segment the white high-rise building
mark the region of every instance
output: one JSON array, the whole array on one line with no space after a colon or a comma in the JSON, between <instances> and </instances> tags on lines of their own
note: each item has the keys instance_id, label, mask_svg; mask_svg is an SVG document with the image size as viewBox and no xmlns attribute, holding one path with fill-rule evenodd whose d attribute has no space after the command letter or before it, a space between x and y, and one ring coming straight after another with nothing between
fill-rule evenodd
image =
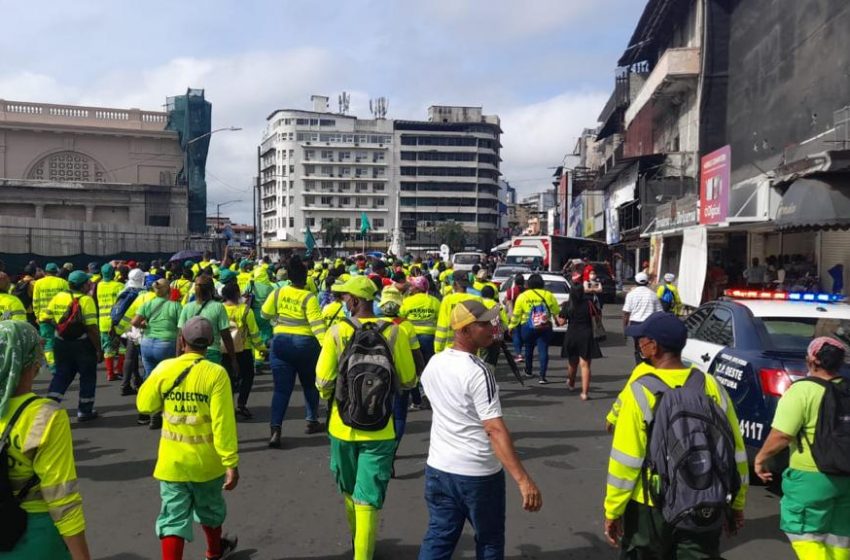
<instances>
[{"instance_id":1,"label":"white high-rise building","mask_svg":"<svg viewBox=\"0 0 850 560\"><path fill-rule=\"evenodd\" d=\"M482 114L480 107L431 106L428 121L395 121L382 118L366 119L328 111L328 97L312 96L313 110L283 109L270 114L259 151L261 240L263 251L274 259L287 249L302 248L308 226L320 247L352 253L362 250L386 250L397 227L404 232L406 246L439 246L438 229L440 222L457 221L467 233L467 243L473 246L490 247L499 230L499 118ZM361 216L365 211L372 229L364 241L361 232ZM335 239L326 239L329 228L342 233ZM326 227L334 220L335 228Z\"/></svg>"},{"instance_id":2,"label":"white high-rise building","mask_svg":"<svg viewBox=\"0 0 850 560\"><path fill-rule=\"evenodd\" d=\"M275 111L267 118L268 122L260 149L260 220L264 253L274 258L287 249L303 247L307 228L311 230L319 246L328 247L332 244L324 238L327 222L336 221L344 236L334 241L336 249L362 249L361 217L365 212L372 228L366 239L366 249L386 248L394 223L396 189L391 183L395 175L392 159L393 121L382 119L359 119L353 116L328 112L328 97L312 96L313 110L284 109Z\"/></svg>"}]
</instances>

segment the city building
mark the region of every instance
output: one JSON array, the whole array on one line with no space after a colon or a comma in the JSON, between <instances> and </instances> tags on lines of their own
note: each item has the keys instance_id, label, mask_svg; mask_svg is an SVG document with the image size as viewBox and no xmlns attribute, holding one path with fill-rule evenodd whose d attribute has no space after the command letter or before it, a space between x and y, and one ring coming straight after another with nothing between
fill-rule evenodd
<instances>
[{"instance_id":1,"label":"city building","mask_svg":"<svg viewBox=\"0 0 850 560\"><path fill-rule=\"evenodd\" d=\"M254 229L253 225L234 223L228 216L207 216L206 221L207 226L206 233L208 238L219 240L217 243L222 246L227 245L233 247L237 247L243 250L248 249L253 249L255 240Z\"/></svg>"},{"instance_id":2,"label":"city building","mask_svg":"<svg viewBox=\"0 0 850 560\"><path fill-rule=\"evenodd\" d=\"M401 227L406 247L413 251L439 247L437 232L440 223L454 221L465 229L468 245L476 247L491 246L500 235L499 177L500 130L498 117L483 115L480 107L430 106L427 121L392 121L379 112L374 119L361 119L343 112L330 112L327 97L313 95L313 110L283 109L270 113L259 151L261 249L274 258L289 250L304 248L308 226L319 248L333 252L386 251L396 228ZM361 232L363 214L372 228L365 236Z\"/></svg>"},{"instance_id":3,"label":"city building","mask_svg":"<svg viewBox=\"0 0 850 560\"><path fill-rule=\"evenodd\" d=\"M363 249L386 249L394 224L397 185L393 183L396 173L393 161L393 122L384 118L362 119L346 114L329 112L327 96L312 96L313 110L283 109L270 113L259 152L261 241L263 251L273 258L281 256L287 250L303 248L308 227L320 247L351 252ZM364 213L372 229L365 237L360 233Z\"/></svg>"},{"instance_id":4,"label":"city building","mask_svg":"<svg viewBox=\"0 0 850 560\"><path fill-rule=\"evenodd\" d=\"M188 239L189 204L186 185L180 179L186 157L181 146L181 132L169 128L169 113L165 112L0 100L0 249L8 263L17 254L22 259L67 255L103 256L124 253L153 254L170 253L187 247ZM205 146L196 147L205 156Z\"/></svg>"},{"instance_id":5,"label":"city building","mask_svg":"<svg viewBox=\"0 0 850 560\"><path fill-rule=\"evenodd\" d=\"M428 121L395 121L395 150L398 155L401 225L408 247L434 249L440 245L437 233L440 223L455 221L465 229L467 246L475 249L492 247L501 236L499 230L500 217L499 198L501 131L499 117L492 115L483 115L481 107L430 106L428 110Z\"/></svg>"}]
</instances>

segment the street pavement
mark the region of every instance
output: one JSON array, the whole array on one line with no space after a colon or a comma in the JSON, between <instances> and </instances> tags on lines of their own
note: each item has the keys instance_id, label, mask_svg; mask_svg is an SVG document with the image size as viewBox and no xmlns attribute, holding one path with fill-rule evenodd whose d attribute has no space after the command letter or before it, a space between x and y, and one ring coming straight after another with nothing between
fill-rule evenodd
<instances>
[{"instance_id":1,"label":"street pavement","mask_svg":"<svg viewBox=\"0 0 850 560\"><path fill-rule=\"evenodd\" d=\"M618 553L603 540L602 507L610 439L603 429L604 417L632 367L632 348L623 344L618 306L608 305L605 310L609 338L602 349L606 357L593 363L592 401L583 402L565 387L566 366L557 346L551 347L550 385L542 386L529 379L524 387L517 384L503 364L498 371L504 415L521 458L542 491L544 504L540 513L523 513L516 485L507 477L507 559L615 559ZM224 532L238 534L240 552L232 557L240 560L299 559L343 560L351 558L351 546L343 506L328 468L329 457L326 435L304 435L303 400L298 388L284 424L284 450L266 448L272 382L269 374L259 376L249 403L256 420L239 424L241 479L237 489L227 495L229 510ZM159 434L137 425L133 397L119 397L119 384L102 381L98 386L97 407L103 418L83 425L72 420L75 451L88 528L87 533L94 559L131 560L159 558L159 543L153 529L159 506L158 484L152 477ZM397 478L390 483L374 557L386 560L415 559L428 520L423 495L423 475L428 447L430 411L411 412L397 463ZM779 495L763 487L754 487L749 493L746 528L737 536L723 539L724 558L735 560L795 558L779 527ZM454 558L474 558L474 537L467 525ZM195 541L187 546L185 558L204 558L204 533L196 526ZM76 383L65 399L73 418L77 400ZM47 379L37 381L37 390L45 394Z\"/></svg>"}]
</instances>

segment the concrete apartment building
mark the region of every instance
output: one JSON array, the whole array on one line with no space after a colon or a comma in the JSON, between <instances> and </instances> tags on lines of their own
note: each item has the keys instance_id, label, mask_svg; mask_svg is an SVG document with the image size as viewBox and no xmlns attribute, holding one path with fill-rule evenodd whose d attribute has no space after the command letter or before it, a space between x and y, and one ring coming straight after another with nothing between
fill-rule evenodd
<instances>
[{"instance_id":1,"label":"concrete apartment building","mask_svg":"<svg viewBox=\"0 0 850 560\"><path fill-rule=\"evenodd\" d=\"M177 132L166 129L168 114L163 112L0 100L0 251L8 261L10 255L50 256L69 255L112 255L125 252L146 253L164 253L184 248L187 236L187 190L176 181L184 159Z\"/></svg>"},{"instance_id":2,"label":"concrete apartment building","mask_svg":"<svg viewBox=\"0 0 850 560\"><path fill-rule=\"evenodd\" d=\"M274 258L288 250L303 248L308 225L320 247L352 253L364 249L360 215L365 212L373 229L365 238L366 250L386 250L396 227L401 227L408 248L439 246L435 232L440 222L455 220L469 233L468 244L477 246L497 238L499 224L499 117L482 115L480 107L429 107L429 121L395 121L383 118L361 119L347 114L330 112L326 96L312 96L313 110L283 109L270 114L259 151L261 242L265 253ZM343 235L334 240L326 239L326 225L334 220Z\"/></svg>"}]
</instances>

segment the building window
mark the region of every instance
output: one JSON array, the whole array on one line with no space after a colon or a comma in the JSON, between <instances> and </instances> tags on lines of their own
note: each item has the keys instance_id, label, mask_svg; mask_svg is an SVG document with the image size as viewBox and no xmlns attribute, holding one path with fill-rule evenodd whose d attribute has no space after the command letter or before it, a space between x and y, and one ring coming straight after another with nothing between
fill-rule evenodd
<instances>
[{"instance_id":1,"label":"building window","mask_svg":"<svg viewBox=\"0 0 850 560\"><path fill-rule=\"evenodd\" d=\"M347 167L342 167L340 171L340 175L343 176L350 176L351 170L351 168Z\"/></svg>"},{"instance_id":2,"label":"building window","mask_svg":"<svg viewBox=\"0 0 850 560\"><path fill-rule=\"evenodd\" d=\"M339 152L339 159L340 161L349 160L351 159L351 152L347 151L343 151Z\"/></svg>"},{"instance_id":3,"label":"building window","mask_svg":"<svg viewBox=\"0 0 850 560\"><path fill-rule=\"evenodd\" d=\"M343 181L339 183L339 189L342 191L350 191L351 187L351 183L346 181Z\"/></svg>"},{"instance_id":4,"label":"building window","mask_svg":"<svg viewBox=\"0 0 850 560\"><path fill-rule=\"evenodd\" d=\"M361 228L361 224L362 224L361 218L356 218L355 221L355 228L359 230Z\"/></svg>"},{"instance_id":5,"label":"building window","mask_svg":"<svg viewBox=\"0 0 850 560\"><path fill-rule=\"evenodd\" d=\"M329 119L320 119L319 121L319 125L322 126L335 126L336 122L335 120Z\"/></svg>"},{"instance_id":6,"label":"building window","mask_svg":"<svg viewBox=\"0 0 850 560\"><path fill-rule=\"evenodd\" d=\"M311 227L315 227L315 218L313 217L307 217L306 220L307 226Z\"/></svg>"},{"instance_id":7,"label":"building window","mask_svg":"<svg viewBox=\"0 0 850 560\"><path fill-rule=\"evenodd\" d=\"M294 217L289 217L289 228L294 228L295 226L294 221Z\"/></svg>"},{"instance_id":8,"label":"building window","mask_svg":"<svg viewBox=\"0 0 850 560\"><path fill-rule=\"evenodd\" d=\"M331 205L333 197L329 196L322 196L321 199L321 204L324 205Z\"/></svg>"},{"instance_id":9,"label":"building window","mask_svg":"<svg viewBox=\"0 0 850 560\"><path fill-rule=\"evenodd\" d=\"M373 186L373 190L376 192L382 192L385 190L385 186L381 183L374 183Z\"/></svg>"},{"instance_id":10,"label":"building window","mask_svg":"<svg viewBox=\"0 0 850 560\"><path fill-rule=\"evenodd\" d=\"M332 167L330 166L323 166L322 165L321 170L322 175L331 176L332 176Z\"/></svg>"},{"instance_id":11,"label":"building window","mask_svg":"<svg viewBox=\"0 0 850 560\"><path fill-rule=\"evenodd\" d=\"M342 206L346 206L350 205L350 197L341 197L340 200L340 202Z\"/></svg>"},{"instance_id":12,"label":"building window","mask_svg":"<svg viewBox=\"0 0 850 560\"><path fill-rule=\"evenodd\" d=\"M376 218L373 220L373 224L376 229L382 229L384 226L384 219L382 218Z\"/></svg>"},{"instance_id":13,"label":"building window","mask_svg":"<svg viewBox=\"0 0 850 560\"><path fill-rule=\"evenodd\" d=\"M384 206L385 204L384 198L376 197L372 199L374 200L373 201L376 206Z\"/></svg>"},{"instance_id":14,"label":"building window","mask_svg":"<svg viewBox=\"0 0 850 560\"><path fill-rule=\"evenodd\" d=\"M321 153L321 158L324 160L332 160L333 158L333 151L329 150L322 150Z\"/></svg>"},{"instance_id":15,"label":"building window","mask_svg":"<svg viewBox=\"0 0 850 560\"><path fill-rule=\"evenodd\" d=\"M315 196L306 196L305 199L305 204L309 206L315 203Z\"/></svg>"}]
</instances>

